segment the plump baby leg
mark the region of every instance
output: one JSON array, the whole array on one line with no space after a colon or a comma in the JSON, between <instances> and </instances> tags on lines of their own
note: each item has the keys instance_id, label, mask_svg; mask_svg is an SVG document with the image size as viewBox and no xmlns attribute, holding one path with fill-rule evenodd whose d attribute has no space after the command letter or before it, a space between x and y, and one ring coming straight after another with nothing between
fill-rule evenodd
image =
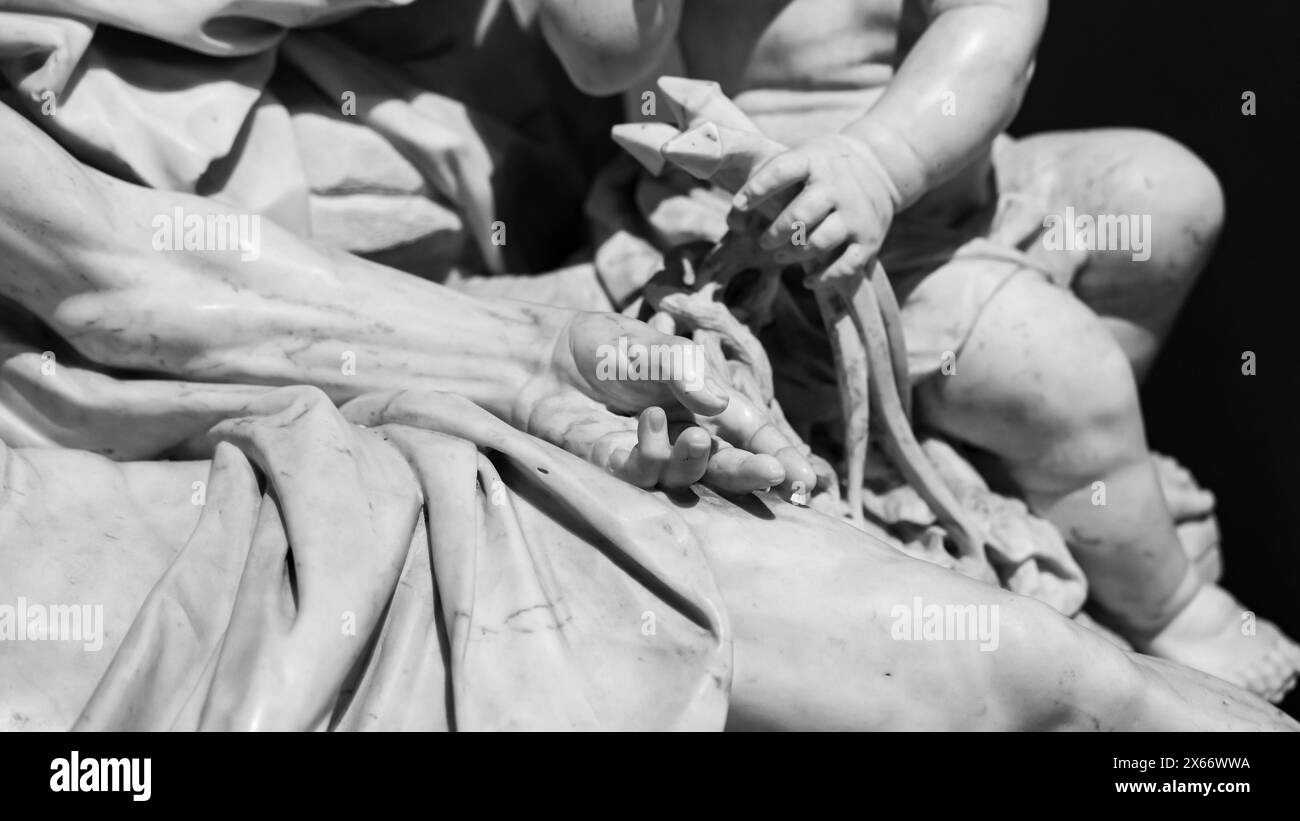
<instances>
[{"instance_id":1,"label":"plump baby leg","mask_svg":"<svg viewBox=\"0 0 1300 821\"><path fill-rule=\"evenodd\" d=\"M1099 247L1090 252L1072 284L1075 293L1099 315L1125 351L1140 379L1146 374L1190 290L1208 260L1220 233L1224 216L1223 192L1213 172L1187 148L1161 134L1137 129L1097 129L1035 135L1018 141L999 162L999 177L1005 190L1047 190L1049 211L1062 216L1067 208L1095 219L1126 217L1147 228L1140 237L1131 235L1126 248ZM1031 248L1031 255L1058 253L1040 243Z\"/></svg>"},{"instance_id":2,"label":"plump baby leg","mask_svg":"<svg viewBox=\"0 0 1300 821\"><path fill-rule=\"evenodd\" d=\"M1053 522L1065 537L1090 582L1092 599L1101 617L1139 647L1219 676L1277 699L1293 682L1300 655L1286 638L1272 628L1247 636L1238 629L1243 608L1219 588L1204 588L1179 543L1146 444L1134 375L1124 350L1099 318L1073 295L1033 276L1014 276L988 304L957 360L956 372L934 376L918 388L918 403L926 423L992 453L1034 511Z\"/></svg>"}]
</instances>

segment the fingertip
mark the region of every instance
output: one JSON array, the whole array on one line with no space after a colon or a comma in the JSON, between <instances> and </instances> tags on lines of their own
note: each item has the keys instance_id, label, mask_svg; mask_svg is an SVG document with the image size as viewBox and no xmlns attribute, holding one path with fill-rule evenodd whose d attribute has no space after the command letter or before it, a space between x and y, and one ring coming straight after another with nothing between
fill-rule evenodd
<instances>
[{"instance_id":1,"label":"fingertip","mask_svg":"<svg viewBox=\"0 0 1300 821\"><path fill-rule=\"evenodd\" d=\"M707 431L699 427L692 427L682 432L679 438L685 445L691 448L692 452L706 451L711 447L712 441L711 437Z\"/></svg>"},{"instance_id":2,"label":"fingertip","mask_svg":"<svg viewBox=\"0 0 1300 821\"><path fill-rule=\"evenodd\" d=\"M631 456L631 451L627 449L619 449L610 455L607 461L607 467L610 472L616 475L622 475Z\"/></svg>"},{"instance_id":3,"label":"fingertip","mask_svg":"<svg viewBox=\"0 0 1300 821\"><path fill-rule=\"evenodd\" d=\"M768 488L780 486L785 482L786 471L784 466L779 459L768 454L753 454L746 461L745 468L763 488Z\"/></svg>"},{"instance_id":4,"label":"fingertip","mask_svg":"<svg viewBox=\"0 0 1300 821\"><path fill-rule=\"evenodd\" d=\"M657 434L666 430L667 424L667 419L665 411L660 406L651 406L643 411L640 417L639 421L648 433Z\"/></svg>"},{"instance_id":5,"label":"fingertip","mask_svg":"<svg viewBox=\"0 0 1300 821\"><path fill-rule=\"evenodd\" d=\"M777 457L785 469L785 480L782 484L781 489L784 495L797 504L806 505L809 497L818 484L817 476L810 462L793 447L787 447L778 452Z\"/></svg>"},{"instance_id":6,"label":"fingertip","mask_svg":"<svg viewBox=\"0 0 1300 821\"><path fill-rule=\"evenodd\" d=\"M685 488L701 480L708 469L712 440L711 436L701 428L695 427L683 431L674 444L672 456L661 479L661 484L668 488Z\"/></svg>"},{"instance_id":7,"label":"fingertip","mask_svg":"<svg viewBox=\"0 0 1300 821\"><path fill-rule=\"evenodd\" d=\"M730 397L727 391L713 378L705 378L702 383L693 387L679 382L673 382L674 391L678 398L687 409L694 413L704 416L715 416L725 411L730 402Z\"/></svg>"},{"instance_id":8,"label":"fingertip","mask_svg":"<svg viewBox=\"0 0 1300 821\"><path fill-rule=\"evenodd\" d=\"M846 265L853 267L859 267L864 265L868 259L868 253L866 247L858 242L852 242L846 247L843 255Z\"/></svg>"}]
</instances>

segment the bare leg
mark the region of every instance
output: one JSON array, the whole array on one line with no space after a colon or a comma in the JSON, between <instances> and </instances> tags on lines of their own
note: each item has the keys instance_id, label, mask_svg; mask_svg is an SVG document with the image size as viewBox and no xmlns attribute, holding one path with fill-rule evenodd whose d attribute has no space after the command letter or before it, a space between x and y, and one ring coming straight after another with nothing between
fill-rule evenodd
<instances>
[{"instance_id":1,"label":"bare leg","mask_svg":"<svg viewBox=\"0 0 1300 821\"><path fill-rule=\"evenodd\" d=\"M1149 370L1186 297L1214 248L1224 217L1223 193L1215 176L1202 161L1178 143L1156 133L1134 129L1099 129L1035 135L1018 141L998 168L1002 187L1013 192L1046 184L1051 212L1061 214L1068 205L1081 215L1151 215L1150 259L1135 262L1131 252L1120 250L1093 251L1072 284L1074 292L1099 315L1118 341L1141 381ZM1030 252L1031 256L1058 254L1037 243Z\"/></svg>"},{"instance_id":2,"label":"bare leg","mask_svg":"<svg viewBox=\"0 0 1300 821\"><path fill-rule=\"evenodd\" d=\"M1226 683L1190 669L1124 651L1040 603L905 556L842 523L787 505L771 507L775 521L738 520L702 504L683 513L698 532L726 602L735 638L735 663L729 728L958 730L963 729L1209 730L1296 729L1298 725L1261 700ZM982 651L977 642L894 640L891 629L893 608L912 605L917 595L929 604L982 605L997 608L1000 637L996 650Z\"/></svg>"},{"instance_id":3,"label":"bare leg","mask_svg":"<svg viewBox=\"0 0 1300 821\"><path fill-rule=\"evenodd\" d=\"M1204 588L1178 540L1146 444L1135 381L1124 352L1091 310L1069 293L1029 274L1011 279L989 303L959 357L956 374L936 377L918 388L918 401L927 422L942 431L985 449L997 456L1033 510L1058 526L1088 576L1094 601L1104 619L1140 648L1183 662L1278 699L1293 683L1300 659L1296 646L1271 627L1246 637L1238 629L1243 608L1217 587Z\"/></svg>"},{"instance_id":4,"label":"bare leg","mask_svg":"<svg viewBox=\"0 0 1300 821\"><path fill-rule=\"evenodd\" d=\"M699 504L680 509L706 551L729 611L735 642L731 728L1051 729L1297 729L1293 721L1247 693L1196 672L1127 653L1036 602L904 556L849 526L811 511L780 503L769 504L771 519L706 494ZM0 642L0 669L22 670L22 675L0 677L5 729L65 729L76 718L147 594L195 525L198 510L190 503L191 481L208 478L208 462L119 464L76 451L35 450L7 451L0 445L0 469L17 490L0 509L0 570L10 587L35 601L92 601L105 606L104 644L94 654L66 642ZM977 604L998 609L998 643L990 653L970 641L894 641L891 610L919 596L932 604ZM75 471L79 482L62 478Z\"/></svg>"}]
</instances>

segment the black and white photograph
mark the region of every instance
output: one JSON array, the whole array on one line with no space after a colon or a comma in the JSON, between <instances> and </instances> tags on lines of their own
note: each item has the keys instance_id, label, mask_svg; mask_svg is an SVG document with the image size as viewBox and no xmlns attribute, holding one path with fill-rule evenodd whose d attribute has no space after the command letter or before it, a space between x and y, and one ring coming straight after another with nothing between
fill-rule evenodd
<instances>
[{"instance_id":1,"label":"black and white photograph","mask_svg":"<svg viewBox=\"0 0 1300 821\"><path fill-rule=\"evenodd\" d=\"M1296 310L1295 6L1286 2L967 0L0 0L0 728L11 733L218 731L988 731L1259 732L1300 730L1300 573ZM1213 776L1156 744L1132 742L1093 768L1116 792L1250 792L1250 761L1212 758ZM148 801L148 777L130 767L114 779L72 741L47 774L51 793L118 789Z\"/></svg>"}]
</instances>

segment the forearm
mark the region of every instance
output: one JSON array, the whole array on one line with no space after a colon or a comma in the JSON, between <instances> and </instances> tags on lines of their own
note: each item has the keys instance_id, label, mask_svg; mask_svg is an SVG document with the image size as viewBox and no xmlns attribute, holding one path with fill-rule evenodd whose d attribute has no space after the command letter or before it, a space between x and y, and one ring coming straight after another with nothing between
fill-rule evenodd
<instances>
[{"instance_id":1,"label":"forearm","mask_svg":"<svg viewBox=\"0 0 1300 821\"><path fill-rule=\"evenodd\" d=\"M926 192L947 181L978 156L1014 117L1029 81L1034 55L1046 17L1047 0L935 0L930 6L930 22L886 90L869 112L846 128L844 133L867 142L895 189L890 194L897 211L910 206Z\"/></svg>"},{"instance_id":2,"label":"forearm","mask_svg":"<svg viewBox=\"0 0 1300 821\"><path fill-rule=\"evenodd\" d=\"M459 393L502 415L524 381L544 366L566 311L507 300L481 300L343 253L320 248L277 227L268 219L258 219L256 254L232 250L172 251L156 249L161 225L177 216L230 214L229 209L199 197L140 188L85 168L31 124L0 106L0 180L0 291L44 320L82 354L101 364L165 373L200 381L315 384L341 400L372 390L422 387Z\"/></svg>"}]
</instances>

